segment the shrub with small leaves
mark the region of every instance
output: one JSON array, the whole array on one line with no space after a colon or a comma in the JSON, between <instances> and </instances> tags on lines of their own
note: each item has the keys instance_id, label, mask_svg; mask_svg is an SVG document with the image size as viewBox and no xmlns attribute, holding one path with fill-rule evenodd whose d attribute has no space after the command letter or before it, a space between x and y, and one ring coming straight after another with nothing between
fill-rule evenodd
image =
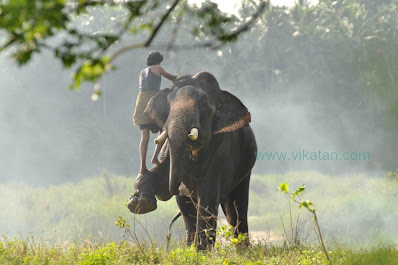
<instances>
[{"instance_id":1,"label":"shrub with small leaves","mask_svg":"<svg viewBox=\"0 0 398 265\"><path fill-rule=\"evenodd\" d=\"M231 244L236 246L246 244L247 241L248 243L249 238L247 233L239 233L237 237L234 237L235 231L236 228L230 225L228 226L225 225L221 226L219 231L217 231L217 234L221 236L227 243L229 245ZM220 247L220 243L216 243L216 247Z\"/></svg>"},{"instance_id":2,"label":"shrub with small leaves","mask_svg":"<svg viewBox=\"0 0 398 265\"><path fill-rule=\"evenodd\" d=\"M104 264L117 264L117 260L118 246L113 242L106 245L106 246L92 252L88 252L84 253L81 254L81 260L76 264L79 265L83 265Z\"/></svg>"},{"instance_id":3,"label":"shrub with small leaves","mask_svg":"<svg viewBox=\"0 0 398 265\"><path fill-rule=\"evenodd\" d=\"M398 181L398 169L395 171L393 171L387 172L386 176L388 176L386 177L392 180L397 181Z\"/></svg>"},{"instance_id":4,"label":"shrub with small leaves","mask_svg":"<svg viewBox=\"0 0 398 265\"><path fill-rule=\"evenodd\" d=\"M305 184L303 184L299 187L293 192L289 192L289 184L287 183L281 183L278 189L279 190L283 193L288 194L291 202L294 202L298 204L300 208L305 207L313 216L313 220L316 227L316 232L325 255L330 264L332 264L325 246L323 240L315 208L313 208L313 204L312 202L308 200L302 201L299 197L302 195L305 190Z\"/></svg>"}]
</instances>

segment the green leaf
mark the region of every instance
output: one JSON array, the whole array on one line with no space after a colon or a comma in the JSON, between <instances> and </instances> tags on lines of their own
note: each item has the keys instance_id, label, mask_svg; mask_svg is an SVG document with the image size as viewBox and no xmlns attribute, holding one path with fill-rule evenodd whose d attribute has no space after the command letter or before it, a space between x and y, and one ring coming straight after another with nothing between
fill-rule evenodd
<instances>
[{"instance_id":1,"label":"green leaf","mask_svg":"<svg viewBox=\"0 0 398 265\"><path fill-rule=\"evenodd\" d=\"M295 197L300 195L304 192L305 188L305 184L302 184L296 191L292 193L292 195L295 199Z\"/></svg>"},{"instance_id":2,"label":"green leaf","mask_svg":"<svg viewBox=\"0 0 398 265\"><path fill-rule=\"evenodd\" d=\"M289 183L285 183L285 182L281 184L280 185L278 189L279 190L284 193L288 193L289 191Z\"/></svg>"},{"instance_id":3,"label":"green leaf","mask_svg":"<svg viewBox=\"0 0 398 265\"><path fill-rule=\"evenodd\" d=\"M109 56L105 56L99 59L94 59L86 61L75 73L73 77L74 79L74 83L68 87L71 89L74 89L72 88L78 89L80 86L82 81L95 82L107 71L109 71L115 69L110 63L110 59Z\"/></svg>"},{"instance_id":4,"label":"green leaf","mask_svg":"<svg viewBox=\"0 0 398 265\"><path fill-rule=\"evenodd\" d=\"M313 209L310 207L314 204L310 201L307 200L299 204L299 208L303 207L307 208L307 209L312 211Z\"/></svg>"}]
</instances>

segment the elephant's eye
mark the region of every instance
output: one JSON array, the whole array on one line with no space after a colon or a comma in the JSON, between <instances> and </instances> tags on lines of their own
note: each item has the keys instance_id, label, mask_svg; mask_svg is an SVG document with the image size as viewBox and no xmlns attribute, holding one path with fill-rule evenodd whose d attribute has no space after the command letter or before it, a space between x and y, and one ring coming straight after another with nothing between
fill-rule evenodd
<instances>
[{"instance_id":1,"label":"elephant's eye","mask_svg":"<svg viewBox=\"0 0 398 265\"><path fill-rule=\"evenodd\" d=\"M205 99L200 100L199 105L199 106L201 109L206 108L208 108L208 103L207 99L203 98Z\"/></svg>"}]
</instances>

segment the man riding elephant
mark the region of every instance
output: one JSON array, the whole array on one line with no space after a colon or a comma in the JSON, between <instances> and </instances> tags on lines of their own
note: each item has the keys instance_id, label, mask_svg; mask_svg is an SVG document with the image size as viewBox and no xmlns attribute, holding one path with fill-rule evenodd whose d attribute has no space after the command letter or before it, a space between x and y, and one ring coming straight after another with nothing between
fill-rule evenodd
<instances>
[{"instance_id":1,"label":"man riding elephant","mask_svg":"<svg viewBox=\"0 0 398 265\"><path fill-rule=\"evenodd\" d=\"M251 116L247 109L238 98L226 91L221 90L217 81L213 75L205 71L192 75L179 75L170 88L161 91L151 98L144 112L164 131L155 141L159 144L164 144L160 153L160 164L137 178L135 185L136 191L131 198L128 204L130 211L137 213L145 213L156 209L156 200L154 196L161 200L168 200L175 194L186 227L188 244L195 243L200 249L204 249L214 244L216 236L218 206L221 205L230 225L235 227L235 235L248 232L247 216L249 192L249 186L251 170L256 160L255 155L257 148L253 132L249 125Z\"/></svg>"}]
</instances>

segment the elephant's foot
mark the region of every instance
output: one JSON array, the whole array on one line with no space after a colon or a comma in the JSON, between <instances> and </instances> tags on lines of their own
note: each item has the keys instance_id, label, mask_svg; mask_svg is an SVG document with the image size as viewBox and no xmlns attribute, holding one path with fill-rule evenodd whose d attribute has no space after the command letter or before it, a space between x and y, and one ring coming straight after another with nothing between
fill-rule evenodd
<instances>
[{"instance_id":1,"label":"elephant's foot","mask_svg":"<svg viewBox=\"0 0 398 265\"><path fill-rule=\"evenodd\" d=\"M143 193L137 191L133 194L131 195L127 204L127 206L132 213L139 214L144 214L153 211L157 208L157 201L154 195Z\"/></svg>"}]
</instances>

